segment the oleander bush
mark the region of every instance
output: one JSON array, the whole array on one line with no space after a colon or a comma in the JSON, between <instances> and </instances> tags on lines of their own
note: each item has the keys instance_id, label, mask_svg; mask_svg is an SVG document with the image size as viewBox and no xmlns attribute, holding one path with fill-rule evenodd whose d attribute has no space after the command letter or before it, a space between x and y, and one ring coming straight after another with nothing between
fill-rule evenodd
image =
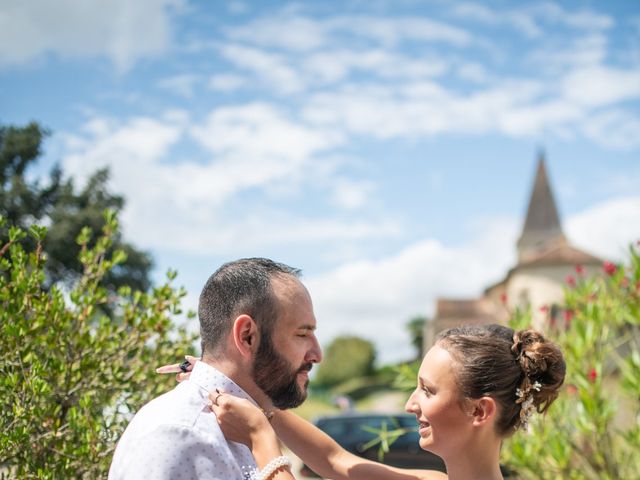
<instances>
[{"instance_id":1,"label":"oleander bush","mask_svg":"<svg viewBox=\"0 0 640 480\"><path fill-rule=\"evenodd\" d=\"M174 386L174 379L157 377L153 368L160 362L192 350L195 337L176 325L178 318L184 318L179 303L186 292L171 285L177 273L168 271L166 283L146 291L135 291L130 287L106 288L103 281L109 272L122 268L126 261L126 253L111 248L118 233L118 223L113 212L105 211L105 226L96 239L88 228L83 229L77 240L83 272L73 286L47 285L44 274L47 259L41 247L47 230L34 225L27 231L9 226L0 216L0 227L8 227L8 239L0 249L0 479L89 479L106 478L115 443L125 428L131 414L152 398Z\"/></svg>"},{"instance_id":2,"label":"oleander bush","mask_svg":"<svg viewBox=\"0 0 640 480\"><path fill-rule=\"evenodd\" d=\"M565 292L565 305L555 318L549 318L547 334L562 347L567 363L567 374L563 391L559 398L544 417L534 415L529 433L519 432L503 445L503 460L524 479L640 479L640 241L634 246L630 247L628 261L620 265L605 262L601 275L590 275L581 266L576 266L576 275L568 276ZM528 324L528 315L516 314L511 322L516 329Z\"/></svg>"},{"instance_id":3,"label":"oleander bush","mask_svg":"<svg viewBox=\"0 0 640 480\"><path fill-rule=\"evenodd\" d=\"M544 415L533 415L528 432L518 431L503 444L501 462L507 466L511 474L509 478L551 480L605 480L640 479L640 241L630 247L627 261L619 265L605 262L601 272L588 272L577 264L575 275L568 276L565 291L565 302L561 310L544 308L548 315L544 333L562 347L567 365L565 384L558 399ZM413 390L420 362L398 366L395 387L406 392ZM518 329L530 327L532 312L514 311L510 323L512 327ZM380 443L383 450L385 432L380 432Z\"/></svg>"}]
</instances>

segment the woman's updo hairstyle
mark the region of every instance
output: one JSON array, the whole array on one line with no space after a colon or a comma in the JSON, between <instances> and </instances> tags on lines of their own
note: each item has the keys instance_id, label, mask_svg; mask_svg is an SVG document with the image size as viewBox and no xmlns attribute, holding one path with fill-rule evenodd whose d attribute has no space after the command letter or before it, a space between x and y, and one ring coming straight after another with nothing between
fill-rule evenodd
<instances>
[{"instance_id":1,"label":"woman's updo hairstyle","mask_svg":"<svg viewBox=\"0 0 640 480\"><path fill-rule=\"evenodd\" d=\"M501 325L485 325L456 327L441 332L436 339L436 345L448 351L457 366L454 373L463 399L476 399L486 396L493 398L499 406L495 427L500 435L507 436L520 427L525 427L528 416L534 409L540 413L545 412L557 397L565 376L566 367L562 353L557 345L549 341L540 333L531 329L517 331Z\"/></svg>"}]
</instances>

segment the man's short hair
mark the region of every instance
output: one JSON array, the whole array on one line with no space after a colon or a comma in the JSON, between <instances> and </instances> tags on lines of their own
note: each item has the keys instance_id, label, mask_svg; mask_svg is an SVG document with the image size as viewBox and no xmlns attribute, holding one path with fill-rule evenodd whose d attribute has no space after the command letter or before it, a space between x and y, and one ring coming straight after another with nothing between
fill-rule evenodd
<instances>
[{"instance_id":1,"label":"man's short hair","mask_svg":"<svg viewBox=\"0 0 640 480\"><path fill-rule=\"evenodd\" d=\"M264 258L246 258L224 264L210 276L200 295L198 311L202 346L202 353L215 356L219 347L223 344L229 333L234 319L243 314L251 316L258 326L261 335L270 337L278 315L278 305L271 283L274 278L288 276L298 278L301 270Z\"/></svg>"}]
</instances>

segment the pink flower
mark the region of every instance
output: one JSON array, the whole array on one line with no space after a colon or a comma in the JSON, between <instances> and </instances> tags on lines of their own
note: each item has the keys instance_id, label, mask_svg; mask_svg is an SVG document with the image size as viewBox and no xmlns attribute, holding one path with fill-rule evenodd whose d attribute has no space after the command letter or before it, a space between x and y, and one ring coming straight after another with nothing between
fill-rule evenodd
<instances>
[{"instance_id":1,"label":"pink flower","mask_svg":"<svg viewBox=\"0 0 640 480\"><path fill-rule=\"evenodd\" d=\"M545 315L548 314L549 310L548 306L544 305L539 308L539 310L540 312Z\"/></svg>"},{"instance_id":2,"label":"pink flower","mask_svg":"<svg viewBox=\"0 0 640 480\"><path fill-rule=\"evenodd\" d=\"M572 275L568 275L566 278L566 283L572 288L574 288L576 285L576 280L574 276Z\"/></svg>"},{"instance_id":3,"label":"pink flower","mask_svg":"<svg viewBox=\"0 0 640 480\"><path fill-rule=\"evenodd\" d=\"M620 283L623 288L627 288L629 285L629 279L627 277L623 277Z\"/></svg>"},{"instance_id":4,"label":"pink flower","mask_svg":"<svg viewBox=\"0 0 640 480\"><path fill-rule=\"evenodd\" d=\"M506 294L504 293L503 292L500 296L500 300L503 305L506 305L507 303L508 298Z\"/></svg>"},{"instance_id":5,"label":"pink flower","mask_svg":"<svg viewBox=\"0 0 640 480\"><path fill-rule=\"evenodd\" d=\"M571 324L571 322L574 316L574 314L573 310L565 310L564 313L564 319L566 328L569 328Z\"/></svg>"},{"instance_id":6,"label":"pink flower","mask_svg":"<svg viewBox=\"0 0 640 480\"><path fill-rule=\"evenodd\" d=\"M575 268L576 274L580 277L581 277L585 276L586 272L585 267L582 265L579 264L575 266Z\"/></svg>"},{"instance_id":7,"label":"pink flower","mask_svg":"<svg viewBox=\"0 0 640 480\"><path fill-rule=\"evenodd\" d=\"M591 368L587 375L588 379L591 383L594 383L596 380L598 375L596 370L595 368Z\"/></svg>"},{"instance_id":8,"label":"pink flower","mask_svg":"<svg viewBox=\"0 0 640 480\"><path fill-rule=\"evenodd\" d=\"M616 273L617 267L617 266L611 262L605 261L603 264L603 268L606 274L610 276L611 276Z\"/></svg>"}]
</instances>

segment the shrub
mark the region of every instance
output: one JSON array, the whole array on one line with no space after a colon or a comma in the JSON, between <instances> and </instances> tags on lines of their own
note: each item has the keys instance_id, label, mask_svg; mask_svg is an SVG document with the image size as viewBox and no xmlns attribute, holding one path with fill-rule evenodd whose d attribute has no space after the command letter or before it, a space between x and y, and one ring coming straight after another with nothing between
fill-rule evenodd
<instances>
[{"instance_id":1,"label":"shrub","mask_svg":"<svg viewBox=\"0 0 640 480\"><path fill-rule=\"evenodd\" d=\"M108 254L118 227L115 214L106 211L105 226L93 248L88 248L92 233L85 227L77 239L83 271L81 277L70 290L54 284L49 290L43 287L46 258L42 252L42 242L46 233L44 228L33 226L29 230L37 245L34 251L26 251L24 244L27 233L16 227L10 227L9 241L0 247L0 399L0 478L41 479L78 478L105 478L116 442L133 412L153 397L174 386L173 378L159 378L152 367L161 359L174 358L178 352L189 352L195 339L182 328L177 329L172 319L181 314L180 301L185 292L170 285L177 273L169 271L167 282L147 292L135 291L126 286L119 288L116 294L108 292L102 281L106 274L126 262L126 256L121 250Z\"/></svg>"},{"instance_id":2,"label":"shrub","mask_svg":"<svg viewBox=\"0 0 640 480\"><path fill-rule=\"evenodd\" d=\"M627 266L604 262L602 275L587 278L581 266L576 267L577 275L568 278L565 293L565 306L559 318L550 319L549 334L562 347L567 363L567 374L564 391L544 418L533 418L530 435L518 433L503 446L503 458L522 478L549 479L640 479L640 257L637 245L630 248L629 262ZM527 315L517 314L512 321L514 327L521 327L528 322Z\"/></svg>"}]
</instances>

